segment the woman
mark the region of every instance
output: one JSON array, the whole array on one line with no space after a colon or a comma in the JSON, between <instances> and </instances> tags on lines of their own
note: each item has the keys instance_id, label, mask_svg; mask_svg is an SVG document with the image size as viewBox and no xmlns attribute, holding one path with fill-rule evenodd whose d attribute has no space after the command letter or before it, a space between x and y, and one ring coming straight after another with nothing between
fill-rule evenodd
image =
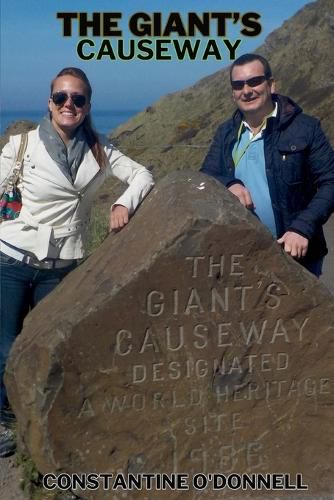
<instances>
[{"instance_id":1,"label":"woman","mask_svg":"<svg viewBox=\"0 0 334 500\"><path fill-rule=\"evenodd\" d=\"M92 88L84 72L76 68L64 68L52 82L49 103L49 115L42 120L38 128L28 133L28 143L24 158L23 174L19 184L22 197L22 208L18 218L0 223L1 307L0 372L0 456L8 456L15 448L10 423L14 417L10 410L3 381L5 366L10 348L21 329L25 315L61 281L77 264L77 260L83 256L87 230L94 193L108 176L112 175L129 184L127 189L111 208L110 217L110 230L118 230L127 224L130 216L154 184L151 174L142 166L123 155L112 146L105 137L97 135L92 128L90 114ZM2 151L0 171L2 183L11 171L17 156L21 136L13 136Z\"/></svg>"}]
</instances>

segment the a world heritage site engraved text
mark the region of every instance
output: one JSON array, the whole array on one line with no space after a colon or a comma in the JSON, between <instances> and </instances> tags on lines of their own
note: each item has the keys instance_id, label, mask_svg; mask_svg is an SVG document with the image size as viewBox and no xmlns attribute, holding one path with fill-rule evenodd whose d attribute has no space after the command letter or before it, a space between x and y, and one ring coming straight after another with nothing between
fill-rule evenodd
<instances>
[{"instance_id":1,"label":"a world heritage site engraved text","mask_svg":"<svg viewBox=\"0 0 334 500\"><path fill-rule=\"evenodd\" d=\"M126 418L129 412L141 413L148 410L151 419L167 412L175 415L175 428L167 430L173 443L171 466L174 472L178 472L178 432L188 437L193 446L183 454L189 459L189 472L225 471L265 469L269 464L264 446L257 435L249 442L237 441L241 430L249 425L248 407L251 401L265 400L273 421L280 419L280 402L316 398L331 393L330 377L299 377L292 369L292 358L310 333L310 316L284 318L284 300L290 300L283 283L268 280L258 281L254 274L251 282L243 254L224 255L204 255L183 257L188 286L164 290L163 286L143 292L141 313L148 319L145 329L130 329L126 327L111 332L111 376L116 377L118 366L122 366L127 379L121 382L128 389L121 395L106 394L101 404L86 398L78 415L79 419L90 418L102 413L111 418ZM259 319L251 319L253 304L268 312ZM203 287L204 278L207 286Z\"/></svg>"}]
</instances>

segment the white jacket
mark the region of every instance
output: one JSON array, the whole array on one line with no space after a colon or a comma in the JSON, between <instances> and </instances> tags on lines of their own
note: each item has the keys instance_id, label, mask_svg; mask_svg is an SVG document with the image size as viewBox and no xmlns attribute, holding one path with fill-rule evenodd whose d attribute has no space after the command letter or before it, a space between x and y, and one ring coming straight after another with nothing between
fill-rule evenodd
<instances>
[{"instance_id":1,"label":"white jacket","mask_svg":"<svg viewBox=\"0 0 334 500\"><path fill-rule=\"evenodd\" d=\"M116 203L128 208L131 215L154 184L152 176L146 168L124 155L112 146L104 136L99 136L104 147L109 163L106 167L100 168L88 146L83 160L78 170L74 184L69 181L49 155L36 129L28 133L28 144L24 158L23 179L19 184L22 196L22 209L18 218L0 223L0 239L24 251L33 253L41 260L46 257L58 257L64 259L80 259L84 253L92 202L94 195L105 179L111 175L130 185ZM20 144L21 135L12 136L2 151L0 162L0 182L4 184L14 165Z\"/></svg>"}]
</instances>

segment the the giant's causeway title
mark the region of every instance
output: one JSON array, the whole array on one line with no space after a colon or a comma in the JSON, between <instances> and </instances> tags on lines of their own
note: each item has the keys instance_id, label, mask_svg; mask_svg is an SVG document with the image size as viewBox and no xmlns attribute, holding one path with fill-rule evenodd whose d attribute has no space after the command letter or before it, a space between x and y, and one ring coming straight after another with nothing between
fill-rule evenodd
<instances>
[{"instance_id":1,"label":"the giant's causeway title","mask_svg":"<svg viewBox=\"0 0 334 500\"><path fill-rule=\"evenodd\" d=\"M57 17L62 24L63 37L78 37L78 42L76 48L77 54L81 60L153 60L191 60L200 59L233 60L238 56L237 52L243 38L230 39L229 34L234 24L239 30L239 37L253 37L261 34L260 14L253 12L204 12L200 13L190 12L183 14L172 12L167 14L159 12L148 13L144 12L136 12L124 19L122 12L58 12ZM124 30L123 25L127 20L128 29Z\"/></svg>"}]
</instances>

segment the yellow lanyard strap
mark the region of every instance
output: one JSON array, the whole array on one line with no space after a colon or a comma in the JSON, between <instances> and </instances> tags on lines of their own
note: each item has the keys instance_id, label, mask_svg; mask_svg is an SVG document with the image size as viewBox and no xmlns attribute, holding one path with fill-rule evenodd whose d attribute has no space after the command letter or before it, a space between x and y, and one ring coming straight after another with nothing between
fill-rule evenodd
<instances>
[{"instance_id":1,"label":"yellow lanyard strap","mask_svg":"<svg viewBox=\"0 0 334 500\"><path fill-rule=\"evenodd\" d=\"M246 152L254 138L255 137L251 137L242 149L243 150L239 151L240 142L244 125L243 121L242 121L239 128L237 136L237 141L236 145L233 150L232 155L235 167L236 168L240 162L241 159ZM272 115L274 111L268 115L266 116L261 124L259 129L256 134L256 135L260 133L265 127L267 123L267 119Z\"/></svg>"},{"instance_id":2,"label":"yellow lanyard strap","mask_svg":"<svg viewBox=\"0 0 334 500\"><path fill-rule=\"evenodd\" d=\"M244 124L245 123L241 122L238 132L237 138L237 142L234 148L232 153L232 157L234 162L235 168L237 167L241 159L246 152L252 141L252 138L249 139L243 148L239 152L240 141Z\"/></svg>"}]
</instances>

